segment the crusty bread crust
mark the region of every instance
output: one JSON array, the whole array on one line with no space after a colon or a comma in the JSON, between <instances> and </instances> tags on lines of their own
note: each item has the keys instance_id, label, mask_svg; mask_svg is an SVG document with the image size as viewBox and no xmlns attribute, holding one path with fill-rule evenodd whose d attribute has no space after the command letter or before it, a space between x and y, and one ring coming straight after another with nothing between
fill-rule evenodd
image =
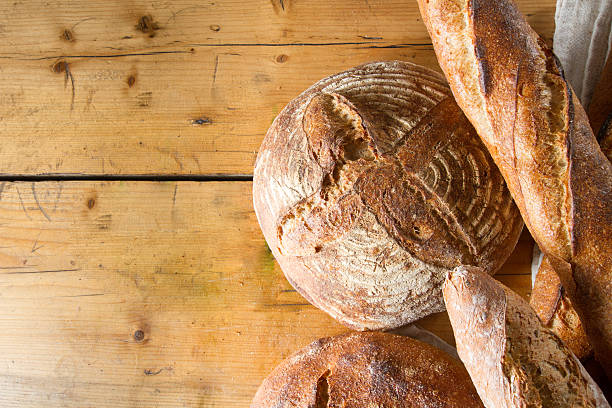
<instances>
[{"instance_id":1,"label":"crusty bread crust","mask_svg":"<svg viewBox=\"0 0 612 408\"><path fill-rule=\"evenodd\" d=\"M589 343L583 325L563 287L561 281L550 263L548 258L544 257L537 274L530 298L530 304L542 322L543 326L553 331L570 349L579 359L583 359L589 356L592 352L592 348Z\"/></svg>"},{"instance_id":2,"label":"crusty bread crust","mask_svg":"<svg viewBox=\"0 0 612 408\"><path fill-rule=\"evenodd\" d=\"M511 253L522 229L522 222L501 175L473 129L454 101L442 75L429 69L412 64L397 61L366 64L324 79L293 100L275 119L260 148L254 173L253 193L254 207L266 241L291 284L309 301L346 325L356 329L385 329L397 327L443 309L441 286L446 272L459 264L475 264L493 274Z\"/></svg>"},{"instance_id":3,"label":"crusty bread crust","mask_svg":"<svg viewBox=\"0 0 612 408\"><path fill-rule=\"evenodd\" d=\"M530 304L534 309L545 326L552 330L560 337L579 359L583 360L592 354L592 348L589 342L583 325L568 295L564 289L560 279L546 256L544 256L540 265L534 284L530 299ZM589 111L589 119L602 151L609 161L612 161L612 59L608 59L599 84L595 89Z\"/></svg>"},{"instance_id":4,"label":"crusty bread crust","mask_svg":"<svg viewBox=\"0 0 612 408\"><path fill-rule=\"evenodd\" d=\"M531 28L511 0L419 0L422 15L430 33L439 61L458 103L477 130L503 174L526 224L543 252L570 266L570 273L560 276L565 287L576 285L572 300L582 319L598 358L612 379L612 244L612 166L600 150L583 109L562 74L562 70L552 52Z\"/></svg>"},{"instance_id":5,"label":"crusty bread crust","mask_svg":"<svg viewBox=\"0 0 612 408\"><path fill-rule=\"evenodd\" d=\"M444 298L455 336L458 354L464 363L485 406L489 408L508 407L568 408L573 407L609 407L601 391L566 345L550 330L544 327L529 304L518 295L486 274L478 268L461 266L449 273L443 288Z\"/></svg>"},{"instance_id":6,"label":"crusty bread crust","mask_svg":"<svg viewBox=\"0 0 612 408\"><path fill-rule=\"evenodd\" d=\"M316 341L283 362L265 379L254 397L251 408L320 408L345 407L349 408L364 407L453 407L460 408L483 407L466 371L461 363L435 347L406 337L376 332L342 334L341 335Z\"/></svg>"}]
</instances>

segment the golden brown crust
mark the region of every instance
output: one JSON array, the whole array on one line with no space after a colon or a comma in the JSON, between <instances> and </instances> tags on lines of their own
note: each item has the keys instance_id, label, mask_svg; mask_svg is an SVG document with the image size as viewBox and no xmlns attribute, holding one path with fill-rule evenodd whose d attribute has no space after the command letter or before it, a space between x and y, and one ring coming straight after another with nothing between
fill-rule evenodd
<instances>
[{"instance_id":1,"label":"golden brown crust","mask_svg":"<svg viewBox=\"0 0 612 408\"><path fill-rule=\"evenodd\" d=\"M290 407L294 408L361 407L458 407L465 408L482 406L468 375L461 363L435 347L406 337L376 332L352 333L329 338L320 339L281 363L261 385L254 398L250 408Z\"/></svg>"},{"instance_id":2,"label":"golden brown crust","mask_svg":"<svg viewBox=\"0 0 612 408\"><path fill-rule=\"evenodd\" d=\"M584 359L591 355L592 350L582 323L568 295L561 284L561 280L552 266L548 257L544 256L537 274L531 296L530 303L542 321L544 325L554 331L568 346L579 359ZM603 153L612 162L612 60L608 58L608 62L593 96L592 102L589 108L589 119Z\"/></svg>"},{"instance_id":3,"label":"golden brown crust","mask_svg":"<svg viewBox=\"0 0 612 408\"><path fill-rule=\"evenodd\" d=\"M479 133L500 169L530 231L544 252L570 264L570 273L563 286L576 285L576 291L572 300L583 320L598 359L612 376L612 242L612 194L612 166L600 150L582 107L563 77L562 71L551 51L529 26L512 1L456 0L419 0L421 11L431 36L440 64L448 79L459 104Z\"/></svg>"},{"instance_id":4,"label":"golden brown crust","mask_svg":"<svg viewBox=\"0 0 612 408\"><path fill-rule=\"evenodd\" d=\"M560 301L563 294L563 288L559 278L550 264L548 258L544 256L539 268L534 282L530 299L530 304L544 325L549 325L555 314L559 306Z\"/></svg>"},{"instance_id":5,"label":"golden brown crust","mask_svg":"<svg viewBox=\"0 0 612 408\"><path fill-rule=\"evenodd\" d=\"M521 297L476 267L457 267L446 279L443 291L445 301L455 336L458 353L470 375L483 402L486 407L540 407L609 407L599 388L565 344L550 330L543 326L535 313Z\"/></svg>"},{"instance_id":6,"label":"golden brown crust","mask_svg":"<svg viewBox=\"0 0 612 408\"><path fill-rule=\"evenodd\" d=\"M530 304L542 322L543 326L553 331L572 351L579 359L583 359L587 357L592 353L592 349L589 343L581 321L564 289L558 276L550 263L548 258L544 257L537 274L530 299Z\"/></svg>"},{"instance_id":7,"label":"golden brown crust","mask_svg":"<svg viewBox=\"0 0 612 408\"><path fill-rule=\"evenodd\" d=\"M269 246L291 284L311 302L348 326L361 330L397 327L443 309L440 288L447 270L461 264L477 264L492 274L501 266L516 244L522 225L519 214L489 154L454 101L442 76L431 70L404 62L382 62L363 65L320 81L289 104L274 121L260 149L254 173L253 198L257 216Z\"/></svg>"}]
</instances>

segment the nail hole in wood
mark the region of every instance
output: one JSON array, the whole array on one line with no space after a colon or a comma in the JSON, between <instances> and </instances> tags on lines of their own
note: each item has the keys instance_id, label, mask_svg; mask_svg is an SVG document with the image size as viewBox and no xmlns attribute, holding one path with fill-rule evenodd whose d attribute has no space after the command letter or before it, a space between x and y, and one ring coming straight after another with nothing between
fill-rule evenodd
<instances>
[{"instance_id":1,"label":"nail hole in wood","mask_svg":"<svg viewBox=\"0 0 612 408\"><path fill-rule=\"evenodd\" d=\"M141 330L136 330L133 335L134 339L134 340L139 342L143 340L145 336L143 331Z\"/></svg>"},{"instance_id":2,"label":"nail hole in wood","mask_svg":"<svg viewBox=\"0 0 612 408\"><path fill-rule=\"evenodd\" d=\"M201 117L191 121L192 125L198 125L198 126L211 124L213 123L212 119L205 117Z\"/></svg>"}]
</instances>

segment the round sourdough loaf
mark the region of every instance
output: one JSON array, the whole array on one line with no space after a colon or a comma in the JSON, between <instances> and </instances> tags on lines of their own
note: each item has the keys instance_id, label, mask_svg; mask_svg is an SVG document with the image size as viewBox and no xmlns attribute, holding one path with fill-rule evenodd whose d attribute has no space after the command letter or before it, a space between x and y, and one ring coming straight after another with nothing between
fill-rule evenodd
<instances>
[{"instance_id":1,"label":"round sourdough loaf","mask_svg":"<svg viewBox=\"0 0 612 408\"><path fill-rule=\"evenodd\" d=\"M500 267L514 248L523 224L502 177L486 149L455 102L442 75L424 67L397 61L366 64L321 80L289 103L272 124L259 151L254 173L253 195L255 211L267 242L289 281L308 300L347 326L357 329L387 329L403 325L432 313L444 310L440 288L446 272L461 264L477 265L492 274Z\"/></svg>"},{"instance_id":2,"label":"round sourdough loaf","mask_svg":"<svg viewBox=\"0 0 612 408\"><path fill-rule=\"evenodd\" d=\"M462 408L483 407L466 370L461 363L435 347L406 337L376 332L343 335L318 340L281 363L261 385L254 398L250 408L290 407L295 408L358 407L453 407Z\"/></svg>"}]
</instances>

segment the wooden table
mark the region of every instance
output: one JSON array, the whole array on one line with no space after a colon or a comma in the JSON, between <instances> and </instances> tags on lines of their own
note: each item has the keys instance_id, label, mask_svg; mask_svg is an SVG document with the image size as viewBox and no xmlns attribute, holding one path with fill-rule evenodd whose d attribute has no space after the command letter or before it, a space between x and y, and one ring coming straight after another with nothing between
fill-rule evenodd
<instances>
[{"instance_id":1,"label":"wooden table","mask_svg":"<svg viewBox=\"0 0 612 408\"><path fill-rule=\"evenodd\" d=\"M317 338L348 330L309 304L287 283L262 238L251 204L251 176L257 149L269 124L286 103L319 78L367 61L397 59L439 68L414 0L340 0L88 1L4 1L0 6L0 237L0 407L246 407L261 381L281 359ZM526 232L498 278L527 297L532 240ZM519 5L537 31L550 41L553 29L554 1L522 0ZM452 333L445 313L418 322L452 343Z\"/></svg>"}]
</instances>

